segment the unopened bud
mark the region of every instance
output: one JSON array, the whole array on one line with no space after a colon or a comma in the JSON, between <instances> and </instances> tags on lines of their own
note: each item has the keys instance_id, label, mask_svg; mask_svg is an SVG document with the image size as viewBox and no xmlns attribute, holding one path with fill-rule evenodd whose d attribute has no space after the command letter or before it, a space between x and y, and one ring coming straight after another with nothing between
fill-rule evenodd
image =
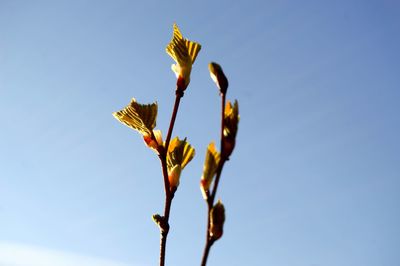
<instances>
[{"instance_id":1,"label":"unopened bud","mask_svg":"<svg viewBox=\"0 0 400 266\"><path fill-rule=\"evenodd\" d=\"M235 139L233 138L225 137L224 135L223 139L223 143L222 141L223 147L223 151L225 157L226 155L227 159L232 153L234 149L235 145Z\"/></svg>"},{"instance_id":2,"label":"unopened bud","mask_svg":"<svg viewBox=\"0 0 400 266\"><path fill-rule=\"evenodd\" d=\"M212 79L217 85L219 87L220 91L221 94L225 94L227 90L228 86L228 80L225 75L220 65L214 62L210 62L212 63L209 63L209 67L210 75Z\"/></svg>"},{"instance_id":3,"label":"unopened bud","mask_svg":"<svg viewBox=\"0 0 400 266\"><path fill-rule=\"evenodd\" d=\"M160 215L159 214L155 214L152 216L152 220L159 226L164 222L164 218Z\"/></svg>"},{"instance_id":4,"label":"unopened bud","mask_svg":"<svg viewBox=\"0 0 400 266\"><path fill-rule=\"evenodd\" d=\"M169 230L169 225L167 221L166 222L165 217L158 214L154 214L152 217L153 220L157 225L162 233L167 233Z\"/></svg>"},{"instance_id":5,"label":"unopened bud","mask_svg":"<svg viewBox=\"0 0 400 266\"><path fill-rule=\"evenodd\" d=\"M225 220L225 210L224 206L220 200L218 200L218 201L211 210L210 217L210 236L213 240L217 240L222 237L223 233L223 227Z\"/></svg>"}]
</instances>

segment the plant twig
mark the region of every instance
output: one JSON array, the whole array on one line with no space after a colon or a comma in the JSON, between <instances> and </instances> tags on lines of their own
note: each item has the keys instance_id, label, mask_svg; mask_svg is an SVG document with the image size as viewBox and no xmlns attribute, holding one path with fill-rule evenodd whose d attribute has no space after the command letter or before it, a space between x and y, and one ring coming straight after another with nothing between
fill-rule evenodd
<instances>
[{"instance_id":1,"label":"plant twig","mask_svg":"<svg viewBox=\"0 0 400 266\"><path fill-rule=\"evenodd\" d=\"M164 180L165 196L165 202L163 219L160 225L160 266L165 266L165 257L167 237L169 232L169 218L171 206L175 191L170 189L170 185L168 177L168 173L166 157L167 157L168 148L171 138L172 133L176 118L179 107L180 101L184 94L183 89L177 86L176 92L176 96L173 110L168 131L167 135L164 149L160 153L159 157L161 162L163 176Z\"/></svg>"},{"instance_id":2,"label":"plant twig","mask_svg":"<svg viewBox=\"0 0 400 266\"><path fill-rule=\"evenodd\" d=\"M168 224L170 211L173 195L170 190L169 187L168 173L167 168L166 157L164 154L159 156L161 161L164 180L165 188L165 200L164 213L162 221L159 226L160 226L160 257L159 262L160 260L160 266L164 266L165 264L165 257L166 245L167 237L169 230L169 222Z\"/></svg>"},{"instance_id":3,"label":"plant twig","mask_svg":"<svg viewBox=\"0 0 400 266\"><path fill-rule=\"evenodd\" d=\"M175 121L179 106L180 102L180 100L183 96L184 95L184 91L182 88L178 87L177 87L176 91L176 95L173 112L171 118L168 133L166 139L165 148L167 152L168 148L172 134L173 129Z\"/></svg>"},{"instance_id":4,"label":"plant twig","mask_svg":"<svg viewBox=\"0 0 400 266\"><path fill-rule=\"evenodd\" d=\"M221 134L220 139L221 137L220 146L220 163L217 169L216 177L212 191L210 198L211 203L211 207L213 205L220 178L224 164L227 159L225 154L223 142L224 142L224 124L225 118L224 120L224 115L226 100L226 94L222 94L221 97L221 105L222 109L221 118Z\"/></svg>"},{"instance_id":5,"label":"plant twig","mask_svg":"<svg viewBox=\"0 0 400 266\"><path fill-rule=\"evenodd\" d=\"M208 229L207 231L207 238L204 250L202 259L201 266L205 266L206 265L209 253L210 250L212 245L214 242L214 240L210 239Z\"/></svg>"},{"instance_id":6,"label":"plant twig","mask_svg":"<svg viewBox=\"0 0 400 266\"><path fill-rule=\"evenodd\" d=\"M224 132L224 115L226 100L226 93L221 93L221 131L220 154L220 161L216 172L216 176L212 190L210 195L207 200L208 210L207 226L206 237L206 242L204 250L202 259L201 266L205 266L207 262L208 256L212 245L214 244L215 240L210 237L210 228L211 214L211 210L213 206L219 182L224 164L228 159L225 153L223 144Z\"/></svg>"}]
</instances>

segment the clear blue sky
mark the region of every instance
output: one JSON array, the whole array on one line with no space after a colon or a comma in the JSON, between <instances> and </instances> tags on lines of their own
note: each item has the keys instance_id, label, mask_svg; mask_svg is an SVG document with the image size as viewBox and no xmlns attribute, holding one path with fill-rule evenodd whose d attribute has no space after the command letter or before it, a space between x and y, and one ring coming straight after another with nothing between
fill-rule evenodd
<instances>
[{"instance_id":1,"label":"clear blue sky","mask_svg":"<svg viewBox=\"0 0 400 266\"><path fill-rule=\"evenodd\" d=\"M400 5L398 1L66 1L3 1L0 7L0 265L35 265L32 260L42 261L37 265L107 265L152 266L158 263L159 233L150 216L163 210L164 193L159 163L153 152L146 148L138 134L118 122L110 115L130 102L132 97L143 103L159 101L159 116L157 126L165 133L173 104L175 77L170 67L173 62L164 50L172 35L172 23L177 22L184 36L203 45L193 69L191 83L182 102L174 134L188 138L198 154L184 171L172 208L171 227L167 250L167 266L199 265L203 247L206 223L206 207L198 187L207 143L219 137L219 100L217 90L209 77L207 65L210 60L222 65L230 81L228 99L239 99L241 117L236 150L224 170L218 197L225 203L227 215L224 237L212 248L209 265L253 266L391 266L400 264L400 140L400 51Z\"/></svg>"}]
</instances>

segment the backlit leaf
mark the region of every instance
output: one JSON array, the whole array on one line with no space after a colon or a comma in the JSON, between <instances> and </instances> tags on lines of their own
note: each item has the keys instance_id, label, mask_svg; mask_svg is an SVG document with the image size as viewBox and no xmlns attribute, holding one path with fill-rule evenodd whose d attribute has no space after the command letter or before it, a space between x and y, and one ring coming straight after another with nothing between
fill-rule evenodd
<instances>
[{"instance_id":1,"label":"backlit leaf","mask_svg":"<svg viewBox=\"0 0 400 266\"><path fill-rule=\"evenodd\" d=\"M157 115L158 107L157 103L147 104L141 104L137 103L135 99L133 98L128 106L121 110L112 114L117 119L122 123L133 129L138 131L144 135L151 135L152 130L155 128Z\"/></svg>"}]
</instances>

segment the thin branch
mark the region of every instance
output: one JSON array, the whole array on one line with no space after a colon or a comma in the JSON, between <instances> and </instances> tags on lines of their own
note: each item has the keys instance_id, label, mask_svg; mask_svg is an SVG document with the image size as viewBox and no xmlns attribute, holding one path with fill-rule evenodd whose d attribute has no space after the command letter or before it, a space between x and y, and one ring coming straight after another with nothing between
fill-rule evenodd
<instances>
[{"instance_id":1,"label":"thin branch","mask_svg":"<svg viewBox=\"0 0 400 266\"><path fill-rule=\"evenodd\" d=\"M208 257L211 247L215 241L210 238L208 230L207 231L207 238L204 250L202 259L201 266L206 266L207 261ZM207 219L209 220L209 218ZM209 223L209 221L207 222Z\"/></svg>"},{"instance_id":2,"label":"thin branch","mask_svg":"<svg viewBox=\"0 0 400 266\"><path fill-rule=\"evenodd\" d=\"M184 93L183 89L177 87L176 91L176 95L173 112L171 118L170 124L168 132L166 139L165 148L167 152L170 141L174 125L176 117L180 102L180 99L183 97Z\"/></svg>"},{"instance_id":3,"label":"thin branch","mask_svg":"<svg viewBox=\"0 0 400 266\"><path fill-rule=\"evenodd\" d=\"M164 266L165 264L165 259L166 245L167 237L169 230L169 222L168 224L170 211L173 196L169 188L168 172L167 171L166 157L160 155L160 157L162 168L163 175L164 179L165 189L165 200L164 213L163 217L162 222L160 225L160 257L159 262L160 260L160 266Z\"/></svg>"},{"instance_id":4,"label":"thin branch","mask_svg":"<svg viewBox=\"0 0 400 266\"><path fill-rule=\"evenodd\" d=\"M163 219L160 225L160 232L161 230L160 239L160 266L165 266L165 258L167 237L169 232L169 218L172 201L176 190L171 191L168 176L167 162L166 159L169 145L171 138L172 133L176 118L179 107L180 101L184 94L183 90L177 86L176 92L176 96L173 110L168 131L167 135L164 149L160 153L159 157L161 162L163 176L164 180L165 198L165 202Z\"/></svg>"},{"instance_id":5,"label":"thin branch","mask_svg":"<svg viewBox=\"0 0 400 266\"><path fill-rule=\"evenodd\" d=\"M220 147L220 162L217 169L216 177L210 198L211 206L213 206L220 178L224 164L227 159L225 154L223 142L224 142L224 131L225 123L224 114L226 102L226 94L221 94L221 120Z\"/></svg>"},{"instance_id":6,"label":"thin branch","mask_svg":"<svg viewBox=\"0 0 400 266\"><path fill-rule=\"evenodd\" d=\"M207 261L208 257L211 247L215 241L215 240L210 237L210 228L211 214L211 210L214 204L216 194L222 171L224 165L228 158L227 158L225 153L223 144L224 132L224 115L226 100L226 93L221 93L221 131L220 154L220 161L216 172L216 176L210 196L207 200L208 210L207 228L206 237L206 242L204 250L202 259L201 266L206 266Z\"/></svg>"}]
</instances>

